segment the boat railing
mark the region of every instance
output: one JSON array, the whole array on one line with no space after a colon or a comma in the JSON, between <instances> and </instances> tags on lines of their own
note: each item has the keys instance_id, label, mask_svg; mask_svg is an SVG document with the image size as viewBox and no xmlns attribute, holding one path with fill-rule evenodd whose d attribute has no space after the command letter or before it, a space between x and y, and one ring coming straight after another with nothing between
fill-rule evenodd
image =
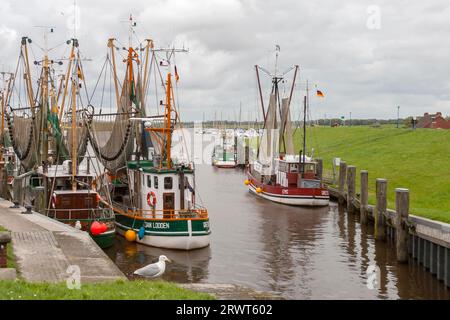
<instances>
[{"instance_id":1,"label":"boat railing","mask_svg":"<svg viewBox=\"0 0 450 320\"><path fill-rule=\"evenodd\" d=\"M207 219L208 217L208 213L207 209L201 206L195 205L189 209L179 210L144 210L131 207L125 206L121 204L113 203L113 210L117 213L121 214L130 215L137 218L157 220L166 220Z\"/></svg>"},{"instance_id":2,"label":"boat railing","mask_svg":"<svg viewBox=\"0 0 450 320\"><path fill-rule=\"evenodd\" d=\"M109 208L97 208L75 209L61 209L53 208L51 209L45 209L44 214L49 217L54 219L61 220L79 220L106 219L110 219L114 218L113 211ZM83 215L83 218L79 217Z\"/></svg>"}]
</instances>

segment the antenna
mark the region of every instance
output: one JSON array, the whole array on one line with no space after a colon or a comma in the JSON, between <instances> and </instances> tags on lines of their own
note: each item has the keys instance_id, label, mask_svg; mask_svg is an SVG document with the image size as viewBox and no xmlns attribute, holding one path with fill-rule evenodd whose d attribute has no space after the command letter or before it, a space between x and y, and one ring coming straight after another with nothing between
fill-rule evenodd
<instances>
[{"instance_id":1,"label":"antenna","mask_svg":"<svg viewBox=\"0 0 450 320\"><path fill-rule=\"evenodd\" d=\"M275 62L275 78L277 74L278 56L280 51L280 47L277 43L275 46L276 57Z\"/></svg>"},{"instance_id":2,"label":"antenna","mask_svg":"<svg viewBox=\"0 0 450 320\"><path fill-rule=\"evenodd\" d=\"M129 19L127 20L122 20L121 23L128 23L129 33L129 47L132 47L132 42L133 28L137 26L137 24L134 20L132 15L130 12Z\"/></svg>"},{"instance_id":3,"label":"antenna","mask_svg":"<svg viewBox=\"0 0 450 320\"><path fill-rule=\"evenodd\" d=\"M53 26L33 26L37 28L43 29L44 46L44 50L46 57L48 54L48 41L47 34L55 32L54 31L55 27Z\"/></svg>"},{"instance_id":4,"label":"antenna","mask_svg":"<svg viewBox=\"0 0 450 320\"><path fill-rule=\"evenodd\" d=\"M73 3L73 9L74 19L73 34L74 34L73 38L76 39L77 20L77 11L76 0L74 0Z\"/></svg>"}]
</instances>

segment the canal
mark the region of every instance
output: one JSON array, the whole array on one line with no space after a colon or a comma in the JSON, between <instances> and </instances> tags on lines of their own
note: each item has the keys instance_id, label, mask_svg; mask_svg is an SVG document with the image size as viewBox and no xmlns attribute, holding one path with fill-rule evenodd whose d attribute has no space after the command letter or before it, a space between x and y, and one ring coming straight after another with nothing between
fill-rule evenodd
<instances>
[{"instance_id":1,"label":"canal","mask_svg":"<svg viewBox=\"0 0 450 320\"><path fill-rule=\"evenodd\" d=\"M132 278L133 271L143 266L156 261L159 255L164 254L172 260L173 264L168 264L163 279L180 283L232 283L264 291L273 291L288 299L450 299L450 291L438 280L415 263L397 265L394 246L373 240L373 228L359 225L357 216L339 210L337 204L333 203L329 207L313 209L287 206L266 201L250 194L244 184L245 173L238 169L217 169L205 164L196 166L197 192L209 212L212 231L210 247L189 252L153 248L129 242L118 236L114 246L106 251L109 256L128 277Z\"/></svg>"}]
</instances>

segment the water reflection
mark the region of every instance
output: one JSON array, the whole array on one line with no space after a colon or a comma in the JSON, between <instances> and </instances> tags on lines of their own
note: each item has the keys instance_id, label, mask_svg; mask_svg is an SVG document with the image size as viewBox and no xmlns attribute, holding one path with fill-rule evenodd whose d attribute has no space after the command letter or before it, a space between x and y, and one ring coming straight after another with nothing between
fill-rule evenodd
<instances>
[{"instance_id":1,"label":"water reflection","mask_svg":"<svg viewBox=\"0 0 450 320\"><path fill-rule=\"evenodd\" d=\"M240 284L260 290L280 292L285 298L302 299L399 299L449 299L449 292L441 282L415 264L396 264L395 247L374 239L372 226L361 226L358 221L359 215L345 213L345 209L333 203L330 207L313 209L293 207L268 202L249 193L243 183L246 175L240 170L219 170L207 165L197 166L197 187L200 198L209 210L212 230L211 247L189 252L168 250L127 243L121 237L107 253L127 275L144 265L155 262L160 254L164 254L174 261L168 266L163 278L170 281L183 282L231 283ZM379 288L368 289L368 270L370 266L379 268Z\"/></svg>"}]
</instances>

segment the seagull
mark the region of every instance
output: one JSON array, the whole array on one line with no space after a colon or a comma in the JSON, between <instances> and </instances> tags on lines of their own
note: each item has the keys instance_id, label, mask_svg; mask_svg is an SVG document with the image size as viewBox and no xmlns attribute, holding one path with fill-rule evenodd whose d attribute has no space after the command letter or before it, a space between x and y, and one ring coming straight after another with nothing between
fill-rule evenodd
<instances>
[{"instance_id":1,"label":"seagull","mask_svg":"<svg viewBox=\"0 0 450 320\"><path fill-rule=\"evenodd\" d=\"M159 257L159 261L155 263L151 264L148 265L135 271L134 274L137 275L153 278L161 276L165 271L166 263L165 265L166 260L167 262L171 262L170 258L169 260L165 255L160 255Z\"/></svg>"}]
</instances>

